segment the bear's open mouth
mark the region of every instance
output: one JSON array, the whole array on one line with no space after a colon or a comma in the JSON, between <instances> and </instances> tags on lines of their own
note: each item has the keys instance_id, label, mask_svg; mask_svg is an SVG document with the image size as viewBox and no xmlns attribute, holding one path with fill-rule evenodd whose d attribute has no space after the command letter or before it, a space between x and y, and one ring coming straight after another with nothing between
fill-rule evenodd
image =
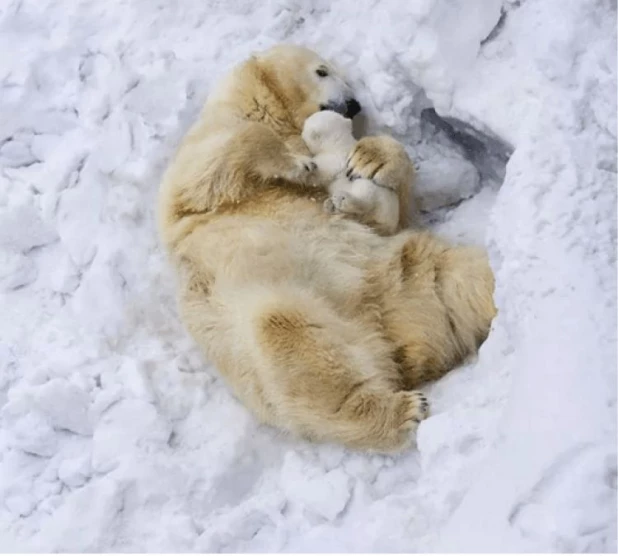
<instances>
[{"instance_id":1,"label":"bear's open mouth","mask_svg":"<svg viewBox=\"0 0 618 556\"><path fill-rule=\"evenodd\" d=\"M320 105L320 111L330 110L338 113L342 115L346 118L351 119L355 116L360 112L362 108L359 102L356 99L352 98L351 99L347 99L343 102L331 102L326 104Z\"/></svg>"}]
</instances>

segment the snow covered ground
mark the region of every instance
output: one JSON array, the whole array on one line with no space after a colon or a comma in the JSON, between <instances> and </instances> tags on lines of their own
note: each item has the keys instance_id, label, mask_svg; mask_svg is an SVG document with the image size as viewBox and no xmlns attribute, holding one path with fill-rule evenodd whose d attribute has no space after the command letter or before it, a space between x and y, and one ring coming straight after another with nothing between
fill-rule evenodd
<instances>
[{"instance_id":1,"label":"snow covered ground","mask_svg":"<svg viewBox=\"0 0 618 556\"><path fill-rule=\"evenodd\" d=\"M108 0L4 0L0 10L0 551L616 551L616 0L338 0L227 0ZM478 359L428 388L434 415L419 427L418 448L398 457L370 456L296 441L256 424L203 361L178 321L173 296L173 278L157 242L152 216L162 168L216 79L250 52L281 41L301 42L317 48L346 68L366 109L367 130L385 129L405 142L418 164L427 224L446 237L486 244L496 273L499 314ZM466 153L450 140L445 125L460 138L481 137Z\"/></svg>"}]
</instances>

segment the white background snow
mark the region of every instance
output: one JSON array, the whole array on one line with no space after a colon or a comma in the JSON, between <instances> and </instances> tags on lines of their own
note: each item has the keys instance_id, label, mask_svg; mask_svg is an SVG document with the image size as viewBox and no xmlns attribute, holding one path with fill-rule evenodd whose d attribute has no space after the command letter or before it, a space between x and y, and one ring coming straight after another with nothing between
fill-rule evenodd
<instances>
[{"instance_id":1,"label":"white background snow","mask_svg":"<svg viewBox=\"0 0 618 556\"><path fill-rule=\"evenodd\" d=\"M159 0L4 0L0 10L0 551L616 551L616 0L388 0L187 1ZM374 456L305 443L257 425L201 357L178 321L172 275L157 240L152 216L161 172L215 80L250 53L284 40L313 46L345 68L364 106L369 130L387 130L405 142L419 166L419 184L432 228L447 237L487 245L496 275L499 314L478 359L427 388L434 414L419 428L418 448L398 457ZM442 117L453 117L513 147L503 184L483 178L462 153L422 131L420 111L432 105Z\"/></svg>"}]
</instances>

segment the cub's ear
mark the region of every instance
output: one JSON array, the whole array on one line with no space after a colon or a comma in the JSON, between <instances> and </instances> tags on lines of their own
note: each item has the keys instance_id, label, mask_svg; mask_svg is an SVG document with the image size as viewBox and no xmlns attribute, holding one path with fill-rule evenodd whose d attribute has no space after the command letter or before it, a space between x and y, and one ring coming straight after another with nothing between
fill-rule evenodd
<instances>
[{"instance_id":1,"label":"cub's ear","mask_svg":"<svg viewBox=\"0 0 618 556\"><path fill-rule=\"evenodd\" d=\"M311 130L309 134L309 139L313 142L318 142L322 140L322 134L317 130Z\"/></svg>"}]
</instances>

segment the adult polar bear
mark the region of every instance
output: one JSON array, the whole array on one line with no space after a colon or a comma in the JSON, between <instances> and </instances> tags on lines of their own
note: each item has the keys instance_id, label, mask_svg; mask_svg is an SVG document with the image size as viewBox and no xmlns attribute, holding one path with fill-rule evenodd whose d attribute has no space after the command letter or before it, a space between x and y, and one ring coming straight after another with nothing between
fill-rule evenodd
<instances>
[{"instance_id":1,"label":"adult polar bear","mask_svg":"<svg viewBox=\"0 0 618 556\"><path fill-rule=\"evenodd\" d=\"M407 447L411 432L427 414L427 402L421 393L410 390L425 381L439 377L475 351L487 335L494 313L493 276L484 253L474 248L447 245L427 233L406 231L391 237L380 237L361 223L323 212L324 189L312 187L315 168L299 136L306 117L325 107L351 116L360 110L348 86L332 65L311 51L297 46L281 45L254 56L234 69L211 94L200 116L183 141L164 177L160 192L159 221L161 237L178 272L180 313L185 325L208 358L217 366L240 400L264 422L315 440L340 442L353 448L389 452ZM349 173L397 188L411 183L412 165L402 146L386 136L360 139L349 160Z\"/></svg>"}]
</instances>

